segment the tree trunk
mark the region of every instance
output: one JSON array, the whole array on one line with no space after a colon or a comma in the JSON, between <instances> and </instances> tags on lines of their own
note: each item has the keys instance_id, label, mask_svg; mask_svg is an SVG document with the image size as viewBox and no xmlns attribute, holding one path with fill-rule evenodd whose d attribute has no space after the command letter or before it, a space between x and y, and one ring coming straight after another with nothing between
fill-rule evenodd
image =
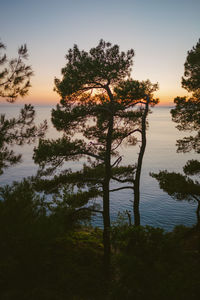
<instances>
[{"instance_id":1,"label":"tree trunk","mask_svg":"<svg viewBox=\"0 0 200 300\"><path fill-rule=\"evenodd\" d=\"M103 233L104 255L104 266L105 276L107 280L108 284L109 283L110 275L110 259L111 253L110 232L110 195L109 190L110 190L111 168L111 149L112 145L113 123L113 115L112 111L113 103L113 96L111 92L109 87L106 88L107 92L110 99L110 113L108 126L108 130L106 140L105 164L105 175L103 187L103 222L104 228Z\"/></svg>"},{"instance_id":2,"label":"tree trunk","mask_svg":"<svg viewBox=\"0 0 200 300\"><path fill-rule=\"evenodd\" d=\"M197 204L198 203L196 212L197 218L197 223L196 225L198 237L198 251L200 255L200 200L197 200Z\"/></svg>"},{"instance_id":3,"label":"tree trunk","mask_svg":"<svg viewBox=\"0 0 200 300\"><path fill-rule=\"evenodd\" d=\"M109 205L110 207L109 198L109 181L108 181L104 183L103 194L103 223L104 227L103 234L104 254L104 267L105 275L107 279L110 277L110 254L111 252L110 247L111 249L110 242L110 212Z\"/></svg>"},{"instance_id":4,"label":"tree trunk","mask_svg":"<svg viewBox=\"0 0 200 300\"><path fill-rule=\"evenodd\" d=\"M134 218L134 225L139 226L140 224L140 213L139 209L140 197L140 181L141 173L143 158L145 152L146 144L146 119L148 114L149 108L149 96L147 96L144 113L143 112L142 119L141 138L141 145L139 154L138 159L136 173L134 183L134 200L133 204Z\"/></svg>"},{"instance_id":5,"label":"tree trunk","mask_svg":"<svg viewBox=\"0 0 200 300\"><path fill-rule=\"evenodd\" d=\"M198 201L198 204L196 212L197 218L197 227L200 231L200 201Z\"/></svg>"}]
</instances>

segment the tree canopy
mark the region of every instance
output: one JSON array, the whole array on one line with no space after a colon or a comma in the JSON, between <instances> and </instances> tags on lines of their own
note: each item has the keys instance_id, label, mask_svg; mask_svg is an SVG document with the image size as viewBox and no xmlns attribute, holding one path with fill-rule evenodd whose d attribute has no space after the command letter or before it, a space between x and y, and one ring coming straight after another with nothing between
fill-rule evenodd
<instances>
[{"instance_id":1,"label":"tree canopy","mask_svg":"<svg viewBox=\"0 0 200 300\"><path fill-rule=\"evenodd\" d=\"M171 110L172 119L176 124L177 122L177 129L181 131L188 131L193 133L192 135L185 137L182 139L177 140L177 151L180 152L189 152L193 150L198 153L200 152L200 118L199 114L200 108L200 96L199 92L195 92L192 97L178 97L174 98L175 108ZM194 134L196 131L196 135Z\"/></svg>"},{"instance_id":2,"label":"tree canopy","mask_svg":"<svg viewBox=\"0 0 200 300\"><path fill-rule=\"evenodd\" d=\"M14 102L18 96L24 96L27 94L30 87L30 78L33 74L32 68L24 63L24 60L28 58L28 52L26 44L23 45L18 48L18 57L13 59L8 59L6 53L0 54L0 97L6 98L10 102ZM0 51L6 50L6 45L0 42Z\"/></svg>"},{"instance_id":3,"label":"tree canopy","mask_svg":"<svg viewBox=\"0 0 200 300\"><path fill-rule=\"evenodd\" d=\"M25 143L29 143L34 142L36 138L43 137L47 127L46 121L37 127L34 122L35 112L33 106L29 104L24 106L18 117L8 119L5 114L0 114L0 175L2 174L4 169L21 161L21 154L15 154L11 147L14 145L22 145ZM18 50L18 57L13 59L8 59L6 54L0 55L0 97L5 98L8 102L12 103L20 96L24 96L27 94L30 87L30 78L33 74L32 68L24 63L24 60L28 58L28 51L26 45L22 45ZM0 50L5 50L6 48L4 44L0 42Z\"/></svg>"},{"instance_id":4,"label":"tree canopy","mask_svg":"<svg viewBox=\"0 0 200 300\"><path fill-rule=\"evenodd\" d=\"M116 84L125 78L130 75L131 67L133 63L132 58L133 60L134 53L133 49L127 51L127 53L119 51L119 46L117 45L112 46L111 43L100 40L100 41L97 47L91 48L89 52L79 50L78 46L74 45L73 49L69 49L66 55L66 59L67 61L66 65L62 70L62 81L56 78L55 81L56 91L64 98L70 96L74 93L86 91L93 89L104 89L105 91L106 86L112 85L112 86Z\"/></svg>"},{"instance_id":5,"label":"tree canopy","mask_svg":"<svg viewBox=\"0 0 200 300\"><path fill-rule=\"evenodd\" d=\"M186 89L191 92L193 92L199 89L200 87L200 40L199 40L196 45L197 46L193 47L189 52L188 50L186 61L184 65L185 68L184 77L182 77L182 86Z\"/></svg>"},{"instance_id":6,"label":"tree canopy","mask_svg":"<svg viewBox=\"0 0 200 300\"><path fill-rule=\"evenodd\" d=\"M181 131L187 131L192 132L192 136L188 136L181 139L177 140L177 152L189 152L193 150L197 153L200 153L200 81L200 41L198 41L197 45L188 52L185 64L184 63L185 69L184 77L182 79L182 86L194 94L190 97L177 97L174 99L175 107L171 111L172 119L177 125L177 129ZM194 180L189 177L194 175L198 176L200 171L200 162L197 160L189 160L183 168L183 174L173 172L161 171L157 174L150 174L158 180L160 187L175 199L180 200L194 201L198 203L196 212L197 216L197 225L200 226L200 184L198 180Z\"/></svg>"},{"instance_id":7,"label":"tree canopy","mask_svg":"<svg viewBox=\"0 0 200 300\"><path fill-rule=\"evenodd\" d=\"M4 169L8 168L10 166L20 162L22 156L21 154L17 154L10 148L14 145L23 145L26 143L30 143L34 142L38 138L43 137L46 129L47 125L46 121L38 126L34 124L35 113L34 109L32 105L26 105L22 108L18 117L8 119L5 114L0 114L0 174L2 174Z\"/></svg>"}]
</instances>

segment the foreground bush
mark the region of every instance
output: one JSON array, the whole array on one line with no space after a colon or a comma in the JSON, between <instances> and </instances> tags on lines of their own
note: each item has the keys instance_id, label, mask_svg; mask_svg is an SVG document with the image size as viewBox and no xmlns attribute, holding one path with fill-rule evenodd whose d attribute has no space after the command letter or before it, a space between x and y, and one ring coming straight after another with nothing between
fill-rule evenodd
<instances>
[{"instance_id":1,"label":"foreground bush","mask_svg":"<svg viewBox=\"0 0 200 300\"><path fill-rule=\"evenodd\" d=\"M102 257L103 253L102 240L102 232L99 230L84 229L79 225L80 219L73 219L70 224L65 218L70 215L64 207L62 214L61 208L48 213L45 207L44 198L35 193L27 180L20 184L16 184L12 186L1 189L0 214L0 299L7 300L27 299L31 300L82 299L95 298L101 300L104 296L102 269Z\"/></svg>"},{"instance_id":2,"label":"foreground bush","mask_svg":"<svg viewBox=\"0 0 200 300\"><path fill-rule=\"evenodd\" d=\"M112 254L111 277L110 283L105 282L102 265L103 255L102 230L86 227L75 221L69 223L69 219L65 221L69 214L64 207L47 214L41 197L37 196L26 181L21 185L3 190L1 195L3 199L0 203L0 299L5 300L25 299L34 300L67 300L87 300L100 299L113 300L172 299L176 300L199 299L200 263L199 233L196 229L186 228L182 226L175 228L173 232L166 233L160 228L130 226L119 223L113 226L111 231L112 243ZM105 291L105 286L109 286L109 291Z\"/></svg>"},{"instance_id":3,"label":"foreground bush","mask_svg":"<svg viewBox=\"0 0 200 300\"><path fill-rule=\"evenodd\" d=\"M180 226L175 228L173 232L165 233L161 228L125 226L113 228L113 245L115 250L114 263L115 272L112 290L112 299L178 299L182 300L187 299L199 299L200 267L200 256L198 250L198 245L199 233L194 230Z\"/></svg>"}]
</instances>

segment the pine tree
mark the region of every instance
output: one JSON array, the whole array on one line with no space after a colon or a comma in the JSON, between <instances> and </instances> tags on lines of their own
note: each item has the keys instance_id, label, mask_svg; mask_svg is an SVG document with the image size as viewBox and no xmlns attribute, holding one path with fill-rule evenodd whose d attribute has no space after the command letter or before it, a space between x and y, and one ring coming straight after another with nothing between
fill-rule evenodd
<instances>
[{"instance_id":1,"label":"pine tree","mask_svg":"<svg viewBox=\"0 0 200 300\"><path fill-rule=\"evenodd\" d=\"M21 155L17 154L17 156L11 148L14 145L22 145L25 143L29 143L34 142L36 138L43 137L47 126L46 122L37 127L34 123L35 111L32 105L25 105L23 109L21 109L19 116L15 118L8 119L5 114L0 114L0 174L2 174L4 169L21 161ZM22 45L18 50L18 57L13 59L8 59L6 54L0 55L0 98L6 98L7 102L13 103L19 96L23 97L27 94L30 87L30 78L33 74L31 67L24 63L24 59L27 59L28 55L28 51L26 45ZM5 50L5 45L0 42L0 50Z\"/></svg>"},{"instance_id":2,"label":"pine tree","mask_svg":"<svg viewBox=\"0 0 200 300\"><path fill-rule=\"evenodd\" d=\"M34 156L35 162L39 164L43 170L41 174L52 175L60 165L71 160L79 160L86 156L89 162L84 164L82 171L73 172L68 169L57 175L48 184L48 180L43 181L45 189L55 190L64 185L74 188L88 190L88 200L101 195L103 202L102 212L104 229L103 237L104 245L104 264L108 276L110 261L110 193L127 188L133 189L135 165L126 166L120 165L122 158L119 152L120 145L125 142L132 145L138 143L134 133L141 133L141 117L144 110L140 108L136 109L137 104L145 104L147 100L153 104L153 91L157 90L157 85L152 85L149 81L141 82L130 79L131 66L134 53L132 49L126 52L119 52L119 45L112 45L101 40L97 47L93 48L88 52L79 50L77 45L68 51L66 65L62 70L63 80L55 79L55 88L61 97L60 103L52 112L52 122L56 129L63 132L63 137L56 140L41 140ZM112 189L110 185L112 180L120 183L127 182L131 184ZM40 187L43 182L39 180Z\"/></svg>"},{"instance_id":3,"label":"pine tree","mask_svg":"<svg viewBox=\"0 0 200 300\"><path fill-rule=\"evenodd\" d=\"M177 152L181 152L185 153L193 150L197 153L200 153L200 80L199 82L200 75L200 42L198 42L196 46L190 51L189 51L184 65L185 67L184 77L182 77L182 86L193 93L191 97L176 97L174 100L175 108L171 110L172 119L177 125L177 129L181 131L192 131L197 135L191 135L178 140L177 141ZM200 162L197 160L189 160L183 168L183 174L173 172L161 171L157 174L152 173L151 175L158 180L160 187L176 200L185 200L190 202L192 201L197 203L197 208L196 212L197 216L197 224L200 229L200 183L198 180L194 180L189 177L191 175L199 176L200 170Z\"/></svg>"}]
</instances>

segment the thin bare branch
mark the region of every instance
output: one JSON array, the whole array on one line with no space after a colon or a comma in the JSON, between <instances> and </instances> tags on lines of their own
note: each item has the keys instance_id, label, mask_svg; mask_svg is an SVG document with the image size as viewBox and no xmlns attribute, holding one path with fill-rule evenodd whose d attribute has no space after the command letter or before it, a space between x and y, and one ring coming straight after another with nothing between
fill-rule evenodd
<instances>
[{"instance_id":1,"label":"thin bare branch","mask_svg":"<svg viewBox=\"0 0 200 300\"><path fill-rule=\"evenodd\" d=\"M119 156L113 164L112 164L111 168L115 167L117 165L118 167L118 165L122 160L122 156L120 156L120 158Z\"/></svg>"},{"instance_id":2,"label":"thin bare branch","mask_svg":"<svg viewBox=\"0 0 200 300\"><path fill-rule=\"evenodd\" d=\"M140 132L141 135L142 133L143 132L139 129L136 129L130 132L125 136L122 138L121 139L115 148L111 149L114 151L115 150L122 144L123 140L132 134L136 132Z\"/></svg>"}]
</instances>

